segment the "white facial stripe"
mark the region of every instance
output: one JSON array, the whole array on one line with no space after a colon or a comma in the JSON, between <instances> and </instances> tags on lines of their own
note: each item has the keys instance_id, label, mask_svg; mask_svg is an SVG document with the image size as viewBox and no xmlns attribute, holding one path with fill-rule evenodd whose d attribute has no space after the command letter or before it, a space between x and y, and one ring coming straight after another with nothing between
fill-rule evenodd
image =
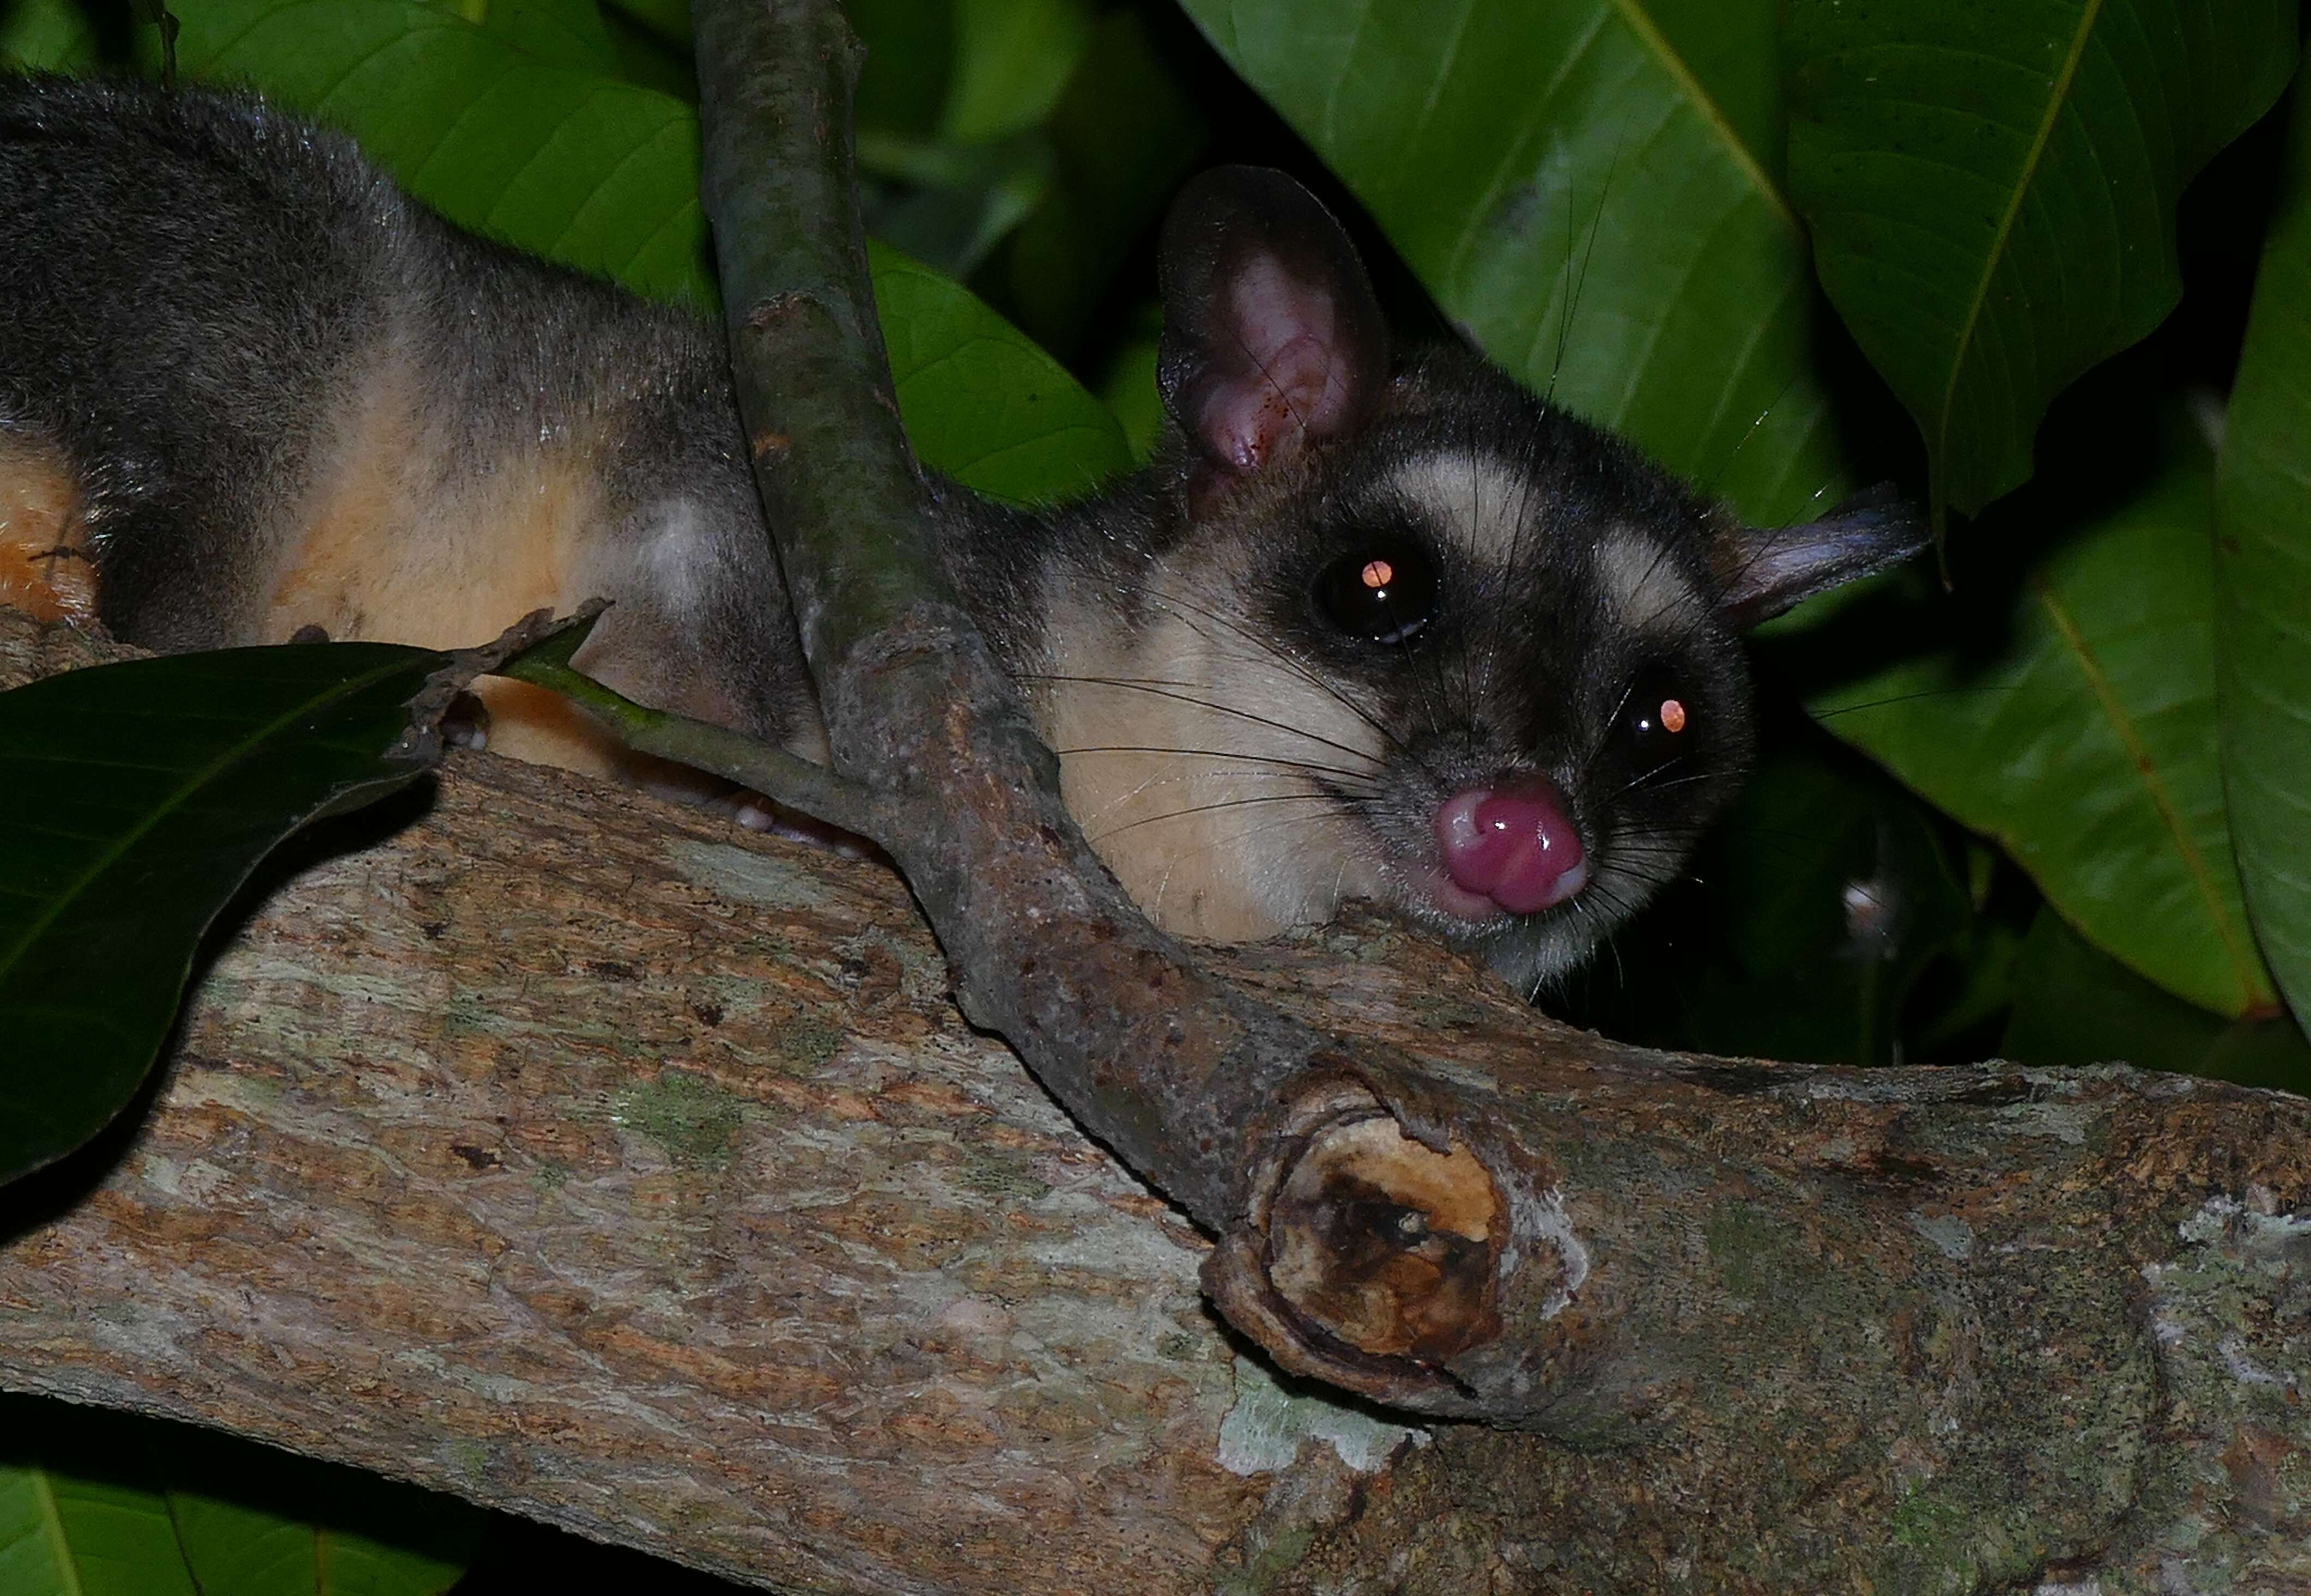
<instances>
[{"instance_id":1,"label":"white facial stripe","mask_svg":"<svg viewBox=\"0 0 2311 1596\"><path fill-rule=\"evenodd\" d=\"M1633 529L1621 527L1608 533L1599 545L1596 556L1597 580L1621 624L1631 628L1675 629L1690 625L1704 617L1706 606L1679 564L1657 543Z\"/></svg>"},{"instance_id":2,"label":"white facial stripe","mask_svg":"<svg viewBox=\"0 0 2311 1596\"><path fill-rule=\"evenodd\" d=\"M1536 520L1538 509L1520 475L1499 461L1457 451L1426 456L1407 464L1395 475L1395 484L1427 522L1452 536L1472 562L1497 567L1533 554L1542 537Z\"/></svg>"},{"instance_id":3,"label":"white facial stripe","mask_svg":"<svg viewBox=\"0 0 2311 1596\"><path fill-rule=\"evenodd\" d=\"M1316 780L1353 789L1381 766L1380 734L1278 650L1232 629L1242 622L1185 593L1168 604L1158 591L1147 625L1134 635L1097 606L1058 601L1050 632L1054 676L1037 695L1040 729L1061 755L1064 797L1091 842L1135 898L1164 929L1182 934L1238 940L1330 917L1342 895L1370 895L1378 886L1369 843Z\"/></svg>"}]
</instances>

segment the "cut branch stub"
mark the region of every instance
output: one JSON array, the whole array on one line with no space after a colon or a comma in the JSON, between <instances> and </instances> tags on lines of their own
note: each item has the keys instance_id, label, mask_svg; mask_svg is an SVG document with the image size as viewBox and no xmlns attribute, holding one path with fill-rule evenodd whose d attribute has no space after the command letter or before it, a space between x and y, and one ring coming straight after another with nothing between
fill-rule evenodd
<instances>
[{"instance_id":1,"label":"cut branch stub","mask_svg":"<svg viewBox=\"0 0 2311 1596\"><path fill-rule=\"evenodd\" d=\"M1481 1164L1460 1145L1441 1156L1409 1139L1388 1118L1374 1117L1338 1124L1308 1144L1264 1217L1269 1284L1298 1316L1369 1355L1437 1365L1499 1333L1495 1280L1505 1217L1504 1204Z\"/></svg>"},{"instance_id":2,"label":"cut branch stub","mask_svg":"<svg viewBox=\"0 0 2311 1596\"><path fill-rule=\"evenodd\" d=\"M1294 1095L1255 1174L1247 1222L1225 1237L1205 1265L1204 1282L1225 1313L1260 1339L1286 1367L1393 1404L1443 1417L1482 1416L1513 1422L1520 1404L1496 1389L1479 1389L1453 1371L1455 1362L1499 1346L1508 1329L1503 1304L1513 1301L1562 1306L1586 1268L1566 1226L1548 1224L1548 1182L1503 1182L1495 1169L1512 1165L1495 1149L1489 1160L1456 1138L1439 1149L1417 1138L1363 1082L1315 1078Z\"/></svg>"}]
</instances>

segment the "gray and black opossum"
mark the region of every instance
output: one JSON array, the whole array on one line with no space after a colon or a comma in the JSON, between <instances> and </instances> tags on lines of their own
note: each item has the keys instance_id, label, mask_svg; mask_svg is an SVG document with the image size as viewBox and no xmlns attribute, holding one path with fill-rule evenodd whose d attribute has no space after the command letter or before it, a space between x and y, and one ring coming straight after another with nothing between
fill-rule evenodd
<instances>
[{"instance_id":1,"label":"gray and black opossum","mask_svg":"<svg viewBox=\"0 0 2311 1596\"><path fill-rule=\"evenodd\" d=\"M1161 391L1173 424L1153 464L1094 496L1032 514L938 486L937 535L955 584L1061 760L1066 798L1105 860L1158 922L1185 934L1245 939L1377 899L1532 984L1568 969L1673 873L1749 763L1753 712L1739 633L1802 597L1905 559L1923 541L1917 519L1882 497L1794 528L1759 530L1459 348L1394 353L1354 247L1319 202L1281 173L1240 167L1204 174L1180 196L1163 235ZM536 608L615 600L577 663L622 692L824 757L824 734L746 465L721 337L703 322L457 229L400 191L346 140L247 96L17 76L0 87L0 594L99 617L122 638L167 650L283 641L301 632L462 647ZM558 763L615 769L619 754L564 713L499 685L491 707L500 747Z\"/></svg>"}]
</instances>

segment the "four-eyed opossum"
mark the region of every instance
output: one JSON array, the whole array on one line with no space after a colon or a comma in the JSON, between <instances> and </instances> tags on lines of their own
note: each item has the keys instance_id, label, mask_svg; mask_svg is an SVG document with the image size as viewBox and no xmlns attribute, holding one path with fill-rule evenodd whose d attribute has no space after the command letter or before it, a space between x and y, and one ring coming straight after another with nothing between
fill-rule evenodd
<instances>
[{"instance_id":1,"label":"four-eyed opossum","mask_svg":"<svg viewBox=\"0 0 2311 1596\"><path fill-rule=\"evenodd\" d=\"M1739 632L1801 597L1903 559L1923 541L1914 518L1880 500L1788 530L1757 530L1461 349L1396 353L1353 247L1316 199L1278 172L1234 167L1204 174L1181 194L1163 236L1161 391L1173 424L1152 464L1092 496L1037 513L937 485L937 538L951 576L1060 760L1066 799L1103 858L1159 923L1189 935L1250 938L1372 898L1469 946L1528 984L1566 970L1674 872L1744 772L1753 720ZM624 693L824 756L824 736L747 468L721 339L697 318L458 231L397 189L345 140L246 96L18 77L0 92L0 571L40 564L52 606L91 607L123 638L169 650L287 640L298 632L465 646L536 607L615 601L576 663ZM559 763L653 775L545 696L492 685L497 746Z\"/></svg>"}]
</instances>

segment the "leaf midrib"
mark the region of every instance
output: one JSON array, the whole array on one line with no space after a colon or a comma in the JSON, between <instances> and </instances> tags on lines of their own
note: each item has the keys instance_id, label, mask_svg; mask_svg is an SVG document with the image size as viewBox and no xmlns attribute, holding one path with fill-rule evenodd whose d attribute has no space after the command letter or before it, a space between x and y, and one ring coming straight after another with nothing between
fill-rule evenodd
<instances>
[{"instance_id":1,"label":"leaf midrib","mask_svg":"<svg viewBox=\"0 0 2311 1596\"><path fill-rule=\"evenodd\" d=\"M84 1596L85 1587L68 1538L65 1532L51 1476L47 1469L35 1465L28 1470L40 1517L40 1524L55 1555L57 1566L65 1584L64 1596Z\"/></svg>"},{"instance_id":2,"label":"leaf midrib","mask_svg":"<svg viewBox=\"0 0 2311 1596\"><path fill-rule=\"evenodd\" d=\"M1952 351L1949 367L1935 420L1935 434L1931 452L1932 478L1932 504L1938 518L1946 501L1949 455L1949 434L1958 388L1969 363L1993 283L2008 253L2024 199L2033 189L2054 130L2069 101L2087 45L2099 19L2106 0L2086 0L2076 31L1994 233Z\"/></svg>"},{"instance_id":3,"label":"leaf midrib","mask_svg":"<svg viewBox=\"0 0 2311 1596\"><path fill-rule=\"evenodd\" d=\"M1725 116L1715 98L1706 90L1685 59L1636 0L1611 0L1614 8L1643 44L1671 75L1683 97L1714 132L1734 162L1776 217L1785 226L1794 231L1799 223L1789 201Z\"/></svg>"}]
</instances>

